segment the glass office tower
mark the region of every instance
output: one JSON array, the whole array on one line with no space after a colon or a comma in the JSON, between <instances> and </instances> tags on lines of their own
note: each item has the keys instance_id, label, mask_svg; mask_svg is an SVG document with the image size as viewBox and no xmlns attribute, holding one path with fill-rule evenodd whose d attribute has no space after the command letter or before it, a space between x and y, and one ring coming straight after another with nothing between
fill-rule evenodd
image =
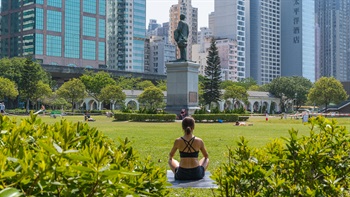
<instances>
[{"instance_id":1,"label":"glass office tower","mask_svg":"<svg viewBox=\"0 0 350 197\"><path fill-rule=\"evenodd\" d=\"M315 16L314 7L315 3L314 0L304 0L300 1L281 1L282 31L282 65L281 69L282 73L282 76L300 76L304 77L308 79L312 82L315 82L315 67L316 63L315 58L315 44L316 38L315 29Z\"/></svg>"},{"instance_id":2,"label":"glass office tower","mask_svg":"<svg viewBox=\"0 0 350 197\"><path fill-rule=\"evenodd\" d=\"M107 63L109 68L114 69L137 72L144 72L144 49L146 34L146 0L107 0L108 9L107 10L108 25L107 38Z\"/></svg>"},{"instance_id":3,"label":"glass office tower","mask_svg":"<svg viewBox=\"0 0 350 197\"><path fill-rule=\"evenodd\" d=\"M341 81L350 81L350 22L349 24L350 17L350 0L315 0L315 12L317 25L319 28L319 36L318 40L319 50L319 54L317 54L317 59L320 63L319 70L319 77L324 76L328 77L332 76Z\"/></svg>"},{"instance_id":4,"label":"glass office tower","mask_svg":"<svg viewBox=\"0 0 350 197\"><path fill-rule=\"evenodd\" d=\"M1 23L2 27L1 36L1 57L31 56L44 64L72 66L76 67L98 67L105 64L106 22L106 0L2 0L1 13L2 18Z\"/></svg>"}]
</instances>

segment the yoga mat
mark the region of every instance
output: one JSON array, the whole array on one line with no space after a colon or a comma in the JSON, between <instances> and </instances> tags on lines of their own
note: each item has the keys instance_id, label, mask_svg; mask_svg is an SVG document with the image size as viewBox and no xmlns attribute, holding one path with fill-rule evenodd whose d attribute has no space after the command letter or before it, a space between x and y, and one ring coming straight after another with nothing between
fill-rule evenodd
<instances>
[{"instance_id":1,"label":"yoga mat","mask_svg":"<svg viewBox=\"0 0 350 197\"><path fill-rule=\"evenodd\" d=\"M205 172L205 175L203 179L197 180L175 180L174 175L174 174L171 170L167 170L167 181L173 185L169 187L172 188L219 188L209 176L211 176L211 173L208 171Z\"/></svg>"}]
</instances>

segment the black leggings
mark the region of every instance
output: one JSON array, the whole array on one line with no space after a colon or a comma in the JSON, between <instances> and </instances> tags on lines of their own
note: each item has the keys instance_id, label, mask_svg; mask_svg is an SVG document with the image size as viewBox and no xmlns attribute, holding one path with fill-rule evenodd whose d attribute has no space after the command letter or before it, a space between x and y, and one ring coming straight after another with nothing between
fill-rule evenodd
<instances>
[{"instance_id":1,"label":"black leggings","mask_svg":"<svg viewBox=\"0 0 350 197\"><path fill-rule=\"evenodd\" d=\"M197 166L199 167L191 168L185 168L179 167L175 168L175 179L178 180L198 180L203 178L205 174L205 170L203 166Z\"/></svg>"}]
</instances>

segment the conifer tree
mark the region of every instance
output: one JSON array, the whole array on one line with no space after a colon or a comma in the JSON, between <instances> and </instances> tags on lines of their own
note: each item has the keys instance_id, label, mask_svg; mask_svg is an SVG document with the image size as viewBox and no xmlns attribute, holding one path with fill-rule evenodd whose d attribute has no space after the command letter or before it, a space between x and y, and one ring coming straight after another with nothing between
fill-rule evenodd
<instances>
[{"instance_id":1,"label":"conifer tree","mask_svg":"<svg viewBox=\"0 0 350 197\"><path fill-rule=\"evenodd\" d=\"M205 68L204 91L203 97L206 105L207 103L210 107L211 102L216 102L220 100L221 94L220 88L221 80L221 72L220 59L214 38L212 38L212 39L207 58L207 67Z\"/></svg>"}]
</instances>

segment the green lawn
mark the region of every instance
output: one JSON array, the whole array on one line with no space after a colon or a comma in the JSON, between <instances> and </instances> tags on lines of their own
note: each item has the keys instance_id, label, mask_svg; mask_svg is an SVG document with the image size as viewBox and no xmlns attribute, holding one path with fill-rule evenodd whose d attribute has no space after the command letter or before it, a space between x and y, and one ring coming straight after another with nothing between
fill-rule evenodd
<instances>
[{"instance_id":1,"label":"green lawn","mask_svg":"<svg viewBox=\"0 0 350 197\"><path fill-rule=\"evenodd\" d=\"M309 126L301 123L301 120L287 119L282 120L278 117L270 117L268 122L265 121L265 117L252 117L247 121L254 126L233 126L234 123L197 123L195 127L194 134L203 139L209 154L210 162L208 170L210 171L218 167L221 163L226 162L227 147L234 147L240 136L243 136L249 140L251 146L256 147L262 147L272 139L282 137L288 137L288 129L293 128L299 130L300 135L308 135L309 130ZM102 116L94 116L95 122L87 122L90 126L95 127L117 141L118 138L123 139L127 137L133 142L133 147L139 152L141 157L151 156L153 162L158 163L159 166L169 169L167 165L168 154L176 137L184 135L181 126L181 122L165 123L146 123L124 122L113 122L113 119ZM208 189L203 190L197 189L173 189L170 196L213 196L212 191ZM67 116L63 118L73 122L83 121L83 116ZM58 121L62 118L51 118L48 116L39 116L46 122L50 124ZM345 125L348 129L350 126L350 119L346 118L338 118L338 124ZM178 153L174 158L179 159ZM16 118L24 118L24 116L19 116Z\"/></svg>"}]
</instances>

